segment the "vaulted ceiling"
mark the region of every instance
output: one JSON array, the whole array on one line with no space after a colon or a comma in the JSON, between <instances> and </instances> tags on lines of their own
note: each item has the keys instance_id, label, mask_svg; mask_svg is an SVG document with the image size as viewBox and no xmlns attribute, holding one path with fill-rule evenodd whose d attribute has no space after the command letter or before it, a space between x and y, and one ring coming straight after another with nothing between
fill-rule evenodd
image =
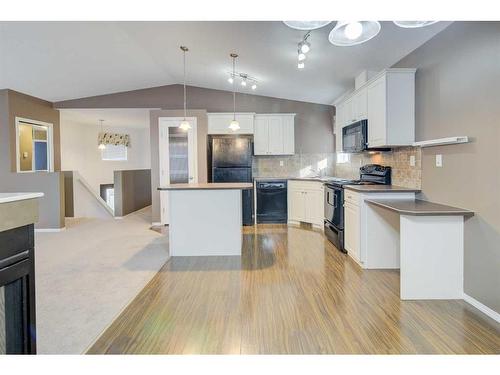
<instances>
[{"instance_id":1,"label":"vaulted ceiling","mask_svg":"<svg viewBox=\"0 0 500 375\"><path fill-rule=\"evenodd\" d=\"M305 70L297 70L297 44L305 33L288 28L281 22L258 21L252 22L177 22L0 22L0 88L9 88L52 101L58 101L182 82L182 56L179 46L186 45L190 49L187 55L187 84L195 86L226 90L231 90L227 73L231 67L230 52L238 52L237 69L259 79L258 90L237 88L242 92L317 103L329 104L346 90L352 88L354 76L363 70L379 70L389 67L448 26L450 22L443 22L421 29L402 29L389 22L383 22L380 34L368 42L354 47L335 47L328 42L328 34L334 24L312 32L310 40L312 47L307 57Z\"/></svg>"}]
</instances>

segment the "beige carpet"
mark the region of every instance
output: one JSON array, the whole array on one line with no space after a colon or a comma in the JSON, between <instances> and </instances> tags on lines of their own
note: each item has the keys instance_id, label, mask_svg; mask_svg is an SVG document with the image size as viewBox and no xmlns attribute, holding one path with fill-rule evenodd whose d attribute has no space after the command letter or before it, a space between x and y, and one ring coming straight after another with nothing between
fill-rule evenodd
<instances>
[{"instance_id":1,"label":"beige carpet","mask_svg":"<svg viewBox=\"0 0 500 375\"><path fill-rule=\"evenodd\" d=\"M38 352L44 354L76 354L83 353L122 310L140 291L168 259L168 237L149 229L151 221L151 208L149 207L128 216L121 220L109 219L68 219L66 223L67 230L56 233L37 233L35 237L36 257L36 280Z\"/></svg>"}]
</instances>

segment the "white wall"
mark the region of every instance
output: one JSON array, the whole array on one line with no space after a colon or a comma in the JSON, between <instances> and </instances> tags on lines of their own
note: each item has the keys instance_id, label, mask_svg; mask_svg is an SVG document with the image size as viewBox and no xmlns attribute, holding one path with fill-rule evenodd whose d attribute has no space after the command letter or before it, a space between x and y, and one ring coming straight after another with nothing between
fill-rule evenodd
<instances>
[{"instance_id":1,"label":"white wall","mask_svg":"<svg viewBox=\"0 0 500 375\"><path fill-rule=\"evenodd\" d=\"M128 161L105 161L101 160L101 153L97 146L97 139L99 131L98 125L82 124L65 119L61 115L61 170L75 170L79 172L83 178L87 181L97 194L99 194L100 184L106 184L113 183L113 170L146 169L150 168L151 162L149 132L149 128L138 128L105 126L105 131L117 133L125 133L130 135L131 147L128 148Z\"/></svg>"}]
</instances>

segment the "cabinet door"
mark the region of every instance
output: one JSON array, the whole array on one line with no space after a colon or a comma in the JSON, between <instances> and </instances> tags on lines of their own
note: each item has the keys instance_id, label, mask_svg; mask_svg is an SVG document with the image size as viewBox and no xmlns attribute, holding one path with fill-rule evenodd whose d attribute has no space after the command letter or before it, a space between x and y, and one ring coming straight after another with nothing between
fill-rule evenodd
<instances>
[{"instance_id":1,"label":"cabinet door","mask_svg":"<svg viewBox=\"0 0 500 375\"><path fill-rule=\"evenodd\" d=\"M342 152L342 128L344 124L345 112L345 108L343 102L336 107L335 138L335 142L336 146L335 150L337 153Z\"/></svg>"},{"instance_id":2,"label":"cabinet door","mask_svg":"<svg viewBox=\"0 0 500 375\"><path fill-rule=\"evenodd\" d=\"M386 82L385 75L370 85L367 89L368 117L368 146L371 147L383 146L386 142Z\"/></svg>"},{"instance_id":3,"label":"cabinet door","mask_svg":"<svg viewBox=\"0 0 500 375\"><path fill-rule=\"evenodd\" d=\"M324 197L322 189L316 190L309 190L305 191L305 222L321 226L323 224L324 214L324 209L323 205Z\"/></svg>"},{"instance_id":4,"label":"cabinet door","mask_svg":"<svg viewBox=\"0 0 500 375\"><path fill-rule=\"evenodd\" d=\"M353 102L353 98L349 98L351 99L346 100L344 104L344 126L352 123L356 121L354 113Z\"/></svg>"},{"instance_id":5,"label":"cabinet door","mask_svg":"<svg viewBox=\"0 0 500 375\"><path fill-rule=\"evenodd\" d=\"M268 134L269 154L274 155L280 155L284 154L284 141L283 122L283 118L280 116L269 116L269 127Z\"/></svg>"},{"instance_id":6,"label":"cabinet door","mask_svg":"<svg viewBox=\"0 0 500 375\"><path fill-rule=\"evenodd\" d=\"M265 116L255 116L254 133L254 155L267 155L269 152L269 117Z\"/></svg>"},{"instance_id":7,"label":"cabinet door","mask_svg":"<svg viewBox=\"0 0 500 375\"><path fill-rule=\"evenodd\" d=\"M305 202L304 191L296 189L289 189L288 192L289 199L288 200L289 209L288 212L288 219L291 221L305 221Z\"/></svg>"},{"instance_id":8,"label":"cabinet door","mask_svg":"<svg viewBox=\"0 0 500 375\"><path fill-rule=\"evenodd\" d=\"M287 155L291 155L295 154L294 149L295 140L294 135L294 116L290 115L284 115L283 118L283 153Z\"/></svg>"},{"instance_id":9,"label":"cabinet door","mask_svg":"<svg viewBox=\"0 0 500 375\"><path fill-rule=\"evenodd\" d=\"M361 121L359 120L367 119L367 89L365 88L360 90L356 94L353 100L353 107L354 117L356 121Z\"/></svg>"},{"instance_id":10,"label":"cabinet door","mask_svg":"<svg viewBox=\"0 0 500 375\"><path fill-rule=\"evenodd\" d=\"M350 256L359 262L360 246L360 216L359 207L349 203L344 203L344 225L345 241L344 245Z\"/></svg>"}]
</instances>

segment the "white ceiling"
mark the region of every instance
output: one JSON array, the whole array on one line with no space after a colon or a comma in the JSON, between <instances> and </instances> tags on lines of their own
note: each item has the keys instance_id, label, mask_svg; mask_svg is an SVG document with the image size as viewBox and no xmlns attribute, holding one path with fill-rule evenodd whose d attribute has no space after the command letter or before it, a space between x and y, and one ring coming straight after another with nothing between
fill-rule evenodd
<instances>
[{"instance_id":1,"label":"white ceiling","mask_svg":"<svg viewBox=\"0 0 500 375\"><path fill-rule=\"evenodd\" d=\"M116 127L125 128L149 128L150 119L149 116L149 109L60 109L61 123L79 124L93 126L99 126L99 121L100 119L104 120L103 125L104 128Z\"/></svg>"},{"instance_id":2,"label":"white ceiling","mask_svg":"<svg viewBox=\"0 0 500 375\"><path fill-rule=\"evenodd\" d=\"M389 22L382 22L382 29L379 35L367 43L351 47L335 47L326 40L333 24L312 32L310 39L312 48L306 61L306 69L299 71L296 66L297 44L305 33L287 27L281 22L258 21L220 22L0 22L0 87L13 89L52 101L64 100L182 82L182 55L178 47L185 44L190 50L187 55L187 84L196 86L229 90L226 73L231 67L230 52L238 52L237 69L261 80L255 94L328 104L353 86L353 77L363 70L379 70L389 67L450 24L444 21L423 29L402 29ZM251 92L250 88L241 91Z\"/></svg>"}]
</instances>

